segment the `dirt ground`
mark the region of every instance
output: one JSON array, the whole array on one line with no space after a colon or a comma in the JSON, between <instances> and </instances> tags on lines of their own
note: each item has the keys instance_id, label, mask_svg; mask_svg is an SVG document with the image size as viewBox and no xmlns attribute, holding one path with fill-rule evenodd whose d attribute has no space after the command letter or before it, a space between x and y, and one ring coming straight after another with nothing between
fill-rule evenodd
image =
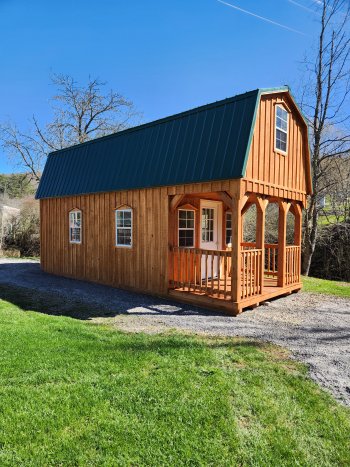
<instances>
[{"instance_id":1,"label":"dirt ground","mask_svg":"<svg viewBox=\"0 0 350 467\"><path fill-rule=\"evenodd\" d=\"M79 304L82 311L76 314L75 318L108 324L125 331L155 333L173 329L194 333L204 333L209 335L242 336L265 340L288 348L294 357L308 365L311 377L334 395L338 400L350 406L350 300L336 297L302 292L271 301L253 310L249 310L236 317L227 316L211 311L158 298L95 284L55 276L42 272L37 262L4 259L0 259L0 285L5 286L20 287L35 293L47 294L51 301L56 296L56 305L50 307L49 313L68 314L73 305Z\"/></svg>"}]
</instances>

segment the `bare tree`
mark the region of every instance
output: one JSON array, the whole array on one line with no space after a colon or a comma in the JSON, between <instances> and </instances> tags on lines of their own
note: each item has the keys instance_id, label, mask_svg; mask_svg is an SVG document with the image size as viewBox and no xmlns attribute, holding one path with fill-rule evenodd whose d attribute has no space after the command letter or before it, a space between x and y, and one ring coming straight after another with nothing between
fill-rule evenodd
<instances>
[{"instance_id":1,"label":"bare tree","mask_svg":"<svg viewBox=\"0 0 350 467\"><path fill-rule=\"evenodd\" d=\"M53 116L52 121L42 127L35 116L32 116L30 132L22 132L14 124L8 123L0 125L0 140L5 151L16 163L27 171L34 180L39 181L43 165L48 153L60 149L76 144L85 142L91 139L120 131L130 126L140 116L135 110L133 103L117 92L111 91L104 93L104 88L107 84L97 79L89 79L87 86L81 86L69 75L54 75L51 80L57 91L51 100L51 105Z\"/></svg>"},{"instance_id":2,"label":"bare tree","mask_svg":"<svg viewBox=\"0 0 350 467\"><path fill-rule=\"evenodd\" d=\"M302 107L309 120L312 163L313 195L311 196L306 210L303 240L303 260L302 269L304 274L308 274L317 239L317 229L319 213L322 207L319 201L327 192L333 182L326 175L332 164L329 162L335 158L348 157L350 145L350 132L349 128L350 110L349 102L350 88L350 67L349 2L345 0L318 0L320 11L320 29L317 48L316 59L306 62L309 75L302 97Z\"/></svg>"},{"instance_id":3,"label":"bare tree","mask_svg":"<svg viewBox=\"0 0 350 467\"><path fill-rule=\"evenodd\" d=\"M326 224L350 222L350 159L349 157L345 159L337 157L329 160L327 160L327 169L325 172L324 183L328 186L327 193L324 200L324 205L320 213L326 221Z\"/></svg>"}]
</instances>

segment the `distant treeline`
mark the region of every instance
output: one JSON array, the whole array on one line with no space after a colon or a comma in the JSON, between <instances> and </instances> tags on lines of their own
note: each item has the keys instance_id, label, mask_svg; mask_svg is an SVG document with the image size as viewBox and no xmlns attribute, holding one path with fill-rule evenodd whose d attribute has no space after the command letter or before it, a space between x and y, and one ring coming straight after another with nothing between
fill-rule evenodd
<instances>
[{"instance_id":1,"label":"distant treeline","mask_svg":"<svg viewBox=\"0 0 350 467\"><path fill-rule=\"evenodd\" d=\"M16 198L23 198L34 194L36 190L36 183L30 179L27 173L16 173L14 174L0 174L0 196L6 198L6 197L11 199Z\"/></svg>"}]
</instances>

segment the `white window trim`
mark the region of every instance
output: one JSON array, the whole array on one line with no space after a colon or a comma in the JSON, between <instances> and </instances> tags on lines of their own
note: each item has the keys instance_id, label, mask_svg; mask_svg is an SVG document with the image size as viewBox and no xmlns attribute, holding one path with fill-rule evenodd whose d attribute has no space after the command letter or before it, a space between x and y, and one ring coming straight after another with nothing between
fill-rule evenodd
<instances>
[{"instance_id":1,"label":"white window trim","mask_svg":"<svg viewBox=\"0 0 350 467\"><path fill-rule=\"evenodd\" d=\"M195 209L178 209L178 220L177 224L178 238L178 244L179 248L195 248L196 240L196 213ZM180 218L179 215L180 211L190 211L194 213L194 227L192 228L181 228L180 230L179 223ZM180 238L179 231L181 230L193 230L193 246L180 247Z\"/></svg>"},{"instance_id":2,"label":"white window trim","mask_svg":"<svg viewBox=\"0 0 350 467\"><path fill-rule=\"evenodd\" d=\"M275 107L274 131L274 148L275 152L280 153L283 155L287 155L288 151L289 141L289 112L283 105L277 104ZM277 128L277 108L280 108L286 112L287 112L287 130L285 131L279 128ZM277 129L282 132L286 133L286 151L283 151L283 150L276 147L277 131Z\"/></svg>"},{"instance_id":3,"label":"white window trim","mask_svg":"<svg viewBox=\"0 0 350 467\"><path fill-rule=\"evenodd\" d=\"M123 248L130 249L133 247L133 212L132 208L127 208L123 209L116 209L115 212L115 247L119 248ZM118 234L117 217L117 213L119 212L130 212L131 214L131 226L129 227L121 227L124 229L130 229L131 233L131 241L130 245L120 244L118 242L118 237L117 232Z\"/></svg>"},{"instance_id":4,"label":"white window trim","mask_svg":"<svg viewBox=\"0 0 350 467\"><path fill-rule=\"evenodd\" d=\"M70 211L69 212L69 243L72 244L81 244L82 242L82 224L83 220L82 211L79 209L74 209ZM72 229L71 224L71 215L76 213L80 213L80 227L78 227L80 231L80 241L74 240L72 240L71 229Z\"/></svg>"}]
</instances>

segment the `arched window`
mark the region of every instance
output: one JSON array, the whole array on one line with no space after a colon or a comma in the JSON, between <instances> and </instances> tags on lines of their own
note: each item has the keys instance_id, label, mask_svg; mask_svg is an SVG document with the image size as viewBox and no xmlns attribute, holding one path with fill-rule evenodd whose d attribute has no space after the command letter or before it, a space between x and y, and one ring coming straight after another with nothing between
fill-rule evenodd
<instances>
[{"instance_id":1,"label":"arched window","mask_svg":"<svg viewBox=\"0 0 350 467\"><path fill-rule=\"evenodd\" d=\"M132 248L133 232L133 213L131 207L122 207L115 210L115 214L116 224L116 246L119 247Z\"/></svg>"},{"instance_id":2,"label":"arched window","mask_svg":"<svg viewBox=\"0 0 350 467\"><path fill-rule=\"evenodd\" d=\"M82 241L82 211L78 209L75 209L69 212L69 239L70 243L80 244Z\"/></svg>"}]
</instances>

